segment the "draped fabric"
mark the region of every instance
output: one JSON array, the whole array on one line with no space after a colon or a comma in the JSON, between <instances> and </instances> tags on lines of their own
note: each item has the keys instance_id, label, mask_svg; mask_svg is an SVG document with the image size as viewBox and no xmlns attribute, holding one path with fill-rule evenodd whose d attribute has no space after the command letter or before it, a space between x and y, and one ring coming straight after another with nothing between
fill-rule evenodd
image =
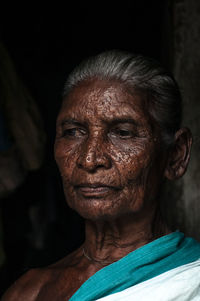
<instances>
[{"instance_id":1,"label":"draped fabric","mask_svg":"<svg viewBox=\"0 0 200 301\"><path fill-rule=\"evenodd\" d=\"M167 301L200 301L200 277L196 277L200 274L200 260L196 261L179 267L171 270L149 280L143 282L137 285L135 285L121 292L104 297L97 301L133 301L154 301L158 300Z\"/></svg>"},{"instance_id":2,"label":"draped fabric","mask_svg":"<svg viewBox=\"0 0 200 301\"><path fill-rule=\"evenodd\" d=\"M101 269L86 281L69 300L74 301L78 300L85 301L91 301L119 292L157 276L168 271L200 259L200 243L192 238L185 237L183 233L177 231L170 234L166 235L147 244L130 253L118 261Z\"/></svg>"}]
</instances>

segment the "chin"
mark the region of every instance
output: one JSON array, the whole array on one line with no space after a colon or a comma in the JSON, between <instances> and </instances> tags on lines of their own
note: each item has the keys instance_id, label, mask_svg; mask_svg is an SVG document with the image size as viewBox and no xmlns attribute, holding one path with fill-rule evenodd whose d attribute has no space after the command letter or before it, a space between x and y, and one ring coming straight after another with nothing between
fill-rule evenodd
<instances>
[{"instance_id":1,"label":"chin","mask_svg":"<svg viewBox=\"0 0 200 301\"><path fill-rule=\"evenodd\" d=\"M73 202L68 202L69 207L76 211L79 215L85 219L96 221L109 220L113 220L120 216L122 212L121 208L118 208L115 203L115 207L112 201L103 200L99 199L87 199L83 201Z\"/></svg>"}]
</instances>

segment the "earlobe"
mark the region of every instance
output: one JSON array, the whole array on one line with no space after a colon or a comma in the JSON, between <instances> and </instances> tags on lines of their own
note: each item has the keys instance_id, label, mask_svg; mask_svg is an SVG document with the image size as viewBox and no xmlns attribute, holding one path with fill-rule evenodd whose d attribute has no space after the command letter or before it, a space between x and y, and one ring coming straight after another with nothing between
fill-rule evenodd
<instances>
[{"instance_id":1,"label":"earlobe","mask_svg":"<svg viewBox=\"0 0 200 301\"><path fill-rule=\"evenodd\" d=\"M165 177L170 180L175 180L183 176L186 171L189 161L191 152L192 140L192 136L191 131L187 128L180 128L176 133L174 138L174 142L169 153L167 164L165 171Z\"/></svg>"}]
</instances>

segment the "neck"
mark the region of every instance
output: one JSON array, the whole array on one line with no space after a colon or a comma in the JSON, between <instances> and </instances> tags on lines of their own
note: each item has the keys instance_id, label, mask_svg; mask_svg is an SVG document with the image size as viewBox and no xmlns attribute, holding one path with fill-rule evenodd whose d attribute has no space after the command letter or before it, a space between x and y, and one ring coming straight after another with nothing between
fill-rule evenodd
<instances>
[{"instance_id":1,"label":"neck","mask_svg":"<svg viewBox=\"0 0 200 301\"><path fill-rule=\"evenodd\" d=\"M86 220L86 237L85 242L83 248L84 255L90 260L105 265L116 261L123 257L129 253L161 236L168 234L170 232L162 218L159 210L153 210L155 211L151 214L144 215L142 219L140 214L133 214L125 215L112 221L108 220L95 221Z\"/></svg>"}]
</instances>

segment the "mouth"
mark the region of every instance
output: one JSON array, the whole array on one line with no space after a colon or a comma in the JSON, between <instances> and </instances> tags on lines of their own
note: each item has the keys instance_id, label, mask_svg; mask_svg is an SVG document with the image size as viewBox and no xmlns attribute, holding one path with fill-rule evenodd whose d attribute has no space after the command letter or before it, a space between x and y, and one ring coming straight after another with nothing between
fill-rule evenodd
<instances>
[{"instance_id":1,"label":"mouth","mask_svg":"<svg viewBox=\"0 0 200 301\"><path fill-rule=\"evenodd\" d=\"M115 191L120 190L120 188L107 185L100 183L91 184L87 183L85 183L75 186L75 189L83 196L89 198L93 198L95 197L100 198L105 196L110 193Z\"/></svg>"}]
</instances>

